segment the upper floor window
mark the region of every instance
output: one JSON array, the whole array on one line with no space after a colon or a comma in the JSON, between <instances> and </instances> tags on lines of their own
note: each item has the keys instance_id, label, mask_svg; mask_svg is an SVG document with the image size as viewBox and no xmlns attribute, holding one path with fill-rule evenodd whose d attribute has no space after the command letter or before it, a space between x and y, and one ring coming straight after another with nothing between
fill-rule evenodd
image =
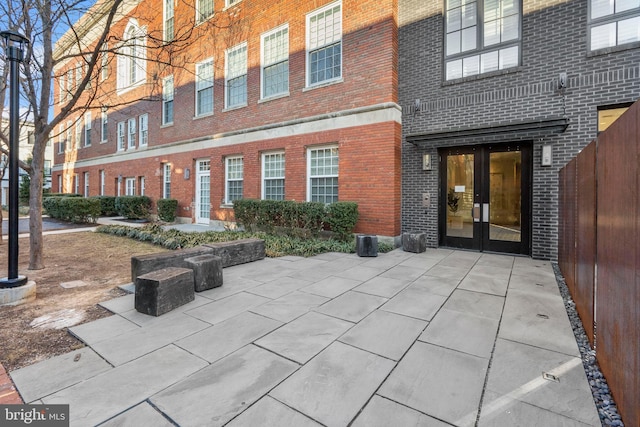
<instances>
[{"instance_id":1,"label":"upper floor window","mask_svg":"<svg viewBox=\"0 0 640 427\"><path fill-rule=\"evenodd\" d=\"M198 23L203 22L212 16L214 12L214 0L197 0L196 17Z\"/></svg>"},{"instance_id":2,"label":"upper floor window","mask_svg":"<svg viewBox=\"0 0 640 427\"><path fill-rule=\"evenodd\" d=\"M73 149L73 122L69 121L67 121L66 133L65 140L65 151L69 151Z\"/></svg>"},{"instance_id":3,"label":"upper floor window","mask_svg":"<svg viewBox=\"0 0 640 427\"><path fill-rule=\"evenodd\" d=\"M66 133L64 127L64 125L60 124L59 127L59 135L58 150L58 154L61 154L65 152L66 148L67 141L66 138Z\"/></svg>"},{"instance_id":4,"label":"upper floor window","mask_svg":"<svg viewBox=\"0 0 640 427\"><path fill-rule=\"evenodd\" d=\"M262 199L275 200L284 200L285 192L285 152L279 152L277 153L269 153L263 154L262 159L263 187Z\"/></svg>"},{"instance_id":5,"label":"upper floor window","mask_svg":"<svg viewBox=\"0 0 640 427\"><path fill-rule=\"evenodd\" d=\"M214 82L213 59L209 59L196 64L196 116L212 113L213 111L213 90Z\"/></svg>"},{"instance_id":6,"label":"upper floor window","mask_svg":"<svg viewBox=\"0 0 640 427\"><path fill-rule=\"evenodd\" d=\"M118 89L123 89L143 83L146 78L146 40L143 29L139 27L133 18L125 30L123 43L119 50L118 60L117 69L118 67L117 84Z\"/></svg>"},{"instance_id":7,"label":"upper floor window","mask_svg":"<svg viewBox=\"0 0 640 427\"><path fill-rule=\"evenodd\" d=\"M173 112L174 90L174 81L173 76L169 76L163 79L162 115L162 124L169 124L173 123Z\"/></svg>"},{"instance_id":8,"label":"upper floor window","mask_svg":"<svg viewBox=\"0 0 640 427\"><path fill-rule=\"evenodd\" d=\"M101 142L106 142L108 137L108 118L107 107L102 107L101 114Z\"/></svg>"},{"instance_id":9,"label":"upper floor window","mask_svg":"<svg viewBox=\"0 0 640 427\"><path fill-rule=\"evenodd\" d=\"M60 102L63 102L66 98L67 91L66 88L66 73L63 73L59 78L59 98Z\"/></svg>"},{"instance_id":10,"label":"upper floor window","mask_svg":"<svg viewBox=\"0 0 640 427\"><path fill-rule=\"evenodd\" d=\"M103 81L107 79L108 75L108 43L104 42L102 46L101 59L101 80Z\"/></svg>"},{"instance_id":11,"label":"upper floor window","mask_svg":"<svg viewBox=\"0 0 640 427\"><path fill-rule=\"evenodd\" d=\"M148 114L144 114L140 116L139 117L139 145L140 147L147 146L148 144Z\"/></svg>"},{"instance_id":12,"label":"upper floor window","mask_svg":"<svg viewBox=\"0 0 640 427\"><path fill-rule=\"evenodd\" d=\"M613 47L634 42L640 42L640 0L589 0L590 12L590 28L589 32L590 50L595 50Z\"/></svg>"},{"instance_id":13,"label":"upper floor window","mask_svg":"<svg viewBox=\"0 0 640 427\"><path fill-rule=\"evenodd\" d=\"M309 149L307 154L308 170L308 201L327 203L338 202L338 147L333 146L331 147L325 147Z\"/></svg>"},{"instance_id":14,"label":"upper floor window","mask_svg":"<svg viewBox=\"0 0 640 427\"><path fill-rule=\"evenodd\" d=\"M629 109L629 105L618 105L616 106L608 106L598 107L597 114L597 118L598 122L597 127L597 132L599 133L605 130L612 124Z\"/></svg>"},{"instance_id":15,"label":"upper floor window","mask_svg":"<svg viewBox=\"0 0 640 427\"><path fill-rule=\"evenodd\" d=\"M327 6L319 10L307 15L307 85L310 86L341 78L342 74L342 24L341 1Z\"/></svg>"},{"instance_id":16,"label":"upper floor window","mask_svg":"<svg viewBox=\"0 0 640 427\"><path fill-rule=\"evenodd\" d=\"M445 39L446 75L447 80L455 79L518 66L520 62L520 34L521 12L520 0L446 0Z\"/></svg>"},{"instance_id":17,"label":"upper floor window","mask_svg":"<svg viewBox=\"0 0 640 427\"><path fill-rule=\"evenodd\" d=\"M92 121L91 112L86 112L84 116L84 146L87 147L91 145L91 137Z\"/></svg>"},{"instance_id":18,"label":"upper floor window","mask_svg":"<svg viewBox=\"0 0 640 427\"><path fill-rule=\"evenodd\" d=\"M174 40L174 0L164 0L164 40L168 42Z\"/></svg>"},{"instance_id":19,"label":"upper floor window","mask_svg":"<svg viewBox=\"0 0 640 427\"><path fill-rule=\"evenodd\" d=\"M122 122L118 122L117 125L117 151L121 151L125 149L125 123L124 121Z\"/></svg>"},{"instance_id":20,"label":"upper floor window","mask_svg":"<svg viewBox=\"0 0 640 427\"><path fill-rule=\"evenodd\" d=\"M226 94L226 108L246 105L247 101L247 44L243 43L226 51L225 55L226 63L226 74L225 78Z\"/></svg>"},{"instance_id":21,"label":"upper floor window","mask_svg":"<svg viewBox=\"0 0 640 427\"><path fill-rule=\"evenodd\" d=\"M83 129L84 128L82 120L80 116L75 123L75 137L73 141L73 149L75 150L82 147L82 143Z\"/></svg>"},{"instance_id":22,"label":"upper floor window","mask_svg":"<svg viewBox=\"0 0 640 427\"><path fill-rule=\"evenodd\" d=\"M135 149L136 145L136 120L135 118L131 118L129 119L128 120L128 133L127 144L129 149Z\"/></svg>"},{"instance_id":23,"label":"upper floor window","mask_svg":"<svg viewBox=\"0 0 640 427\"><path fill-rule=\"evenodd\" d=\"M289 89L289 49L288 26L281 27L263 35L261 39L262 67L262 98L266 98L280 94L287 93Z\"/></svg>"},{"instance_id":24,"label":"upper floor window","mask_svg":"<svg viewBox=\"0 0 640 427\"><path fill-rule=\"evenodd\" d=\"M226 191L225 203L230 204L235 200L241 199L243 196L243 157L229 157L225 159L226 165L225 171Z\"/></svg>"}]
</instances>

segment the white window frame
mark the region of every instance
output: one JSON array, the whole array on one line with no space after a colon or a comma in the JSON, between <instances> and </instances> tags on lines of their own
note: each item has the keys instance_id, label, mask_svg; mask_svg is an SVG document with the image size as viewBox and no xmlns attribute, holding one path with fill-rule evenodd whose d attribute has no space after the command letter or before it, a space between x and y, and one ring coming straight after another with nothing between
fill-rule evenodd
<instances>
[{"instance_id":1,"label":"white window frame","mask_svg":"<svg viewBox=\"0 0 640 427\"><path fill-rule=\"evenodd\" d=\"M125 178L125 195L128 196L135 196L136 194L136 178L134 177L129 177Z\"/></svg>"},{"instance_id":2,"label":"white window frame","mask_svg":"<svg viewBox=\"0 0 640 427\"><path fill-rule=\"evenodd\" d=\"M242 155L238 156L230 156L225 158L225 205L232 205L234 200L243 198L244 192L244 159ZM231 200L230 193L230 182L240 182L242 187L242 195ZM237 171L230 171L231 166L237 166L239 163L240 169L239 176L237 175Z\"/></svg>"},{"instance_id":3,"label":"white window frame","mask_svg":"<svg viewBox=\"0 0 640 427\"><path fill-rule=\"evenodd\" d=\"M162 89L162 125L169 125L173 123L174 117L174 79L173 74L164 78L162 84L163 84ZM170 118L168 112L167 108L170 108Z\"/></svg>"},{"instance_id":4,"label":"white window frame","mask_svg":"<svg viewBox=\"0 0 640 427\"><path fill-rule=\"evenodd\" d=\"M101 59L101 81L107 80L108 76L108 42L104 42L102 46Z\"/></svg>"},{"instance_id":5,"label":"white window frame","mask_svg":"<svg viewBox=\"0 0 640 427\"><path fill-rule=\"evenodd\" d=\"M162 198L166 199L171 198L171 163L163 163L163 179Z\"/></svg>"},{"instance_id":6,"label":"white window frame","mask_svg":"<svg viewBox=\"0 0 640 427\"><path fill-rule=\"evenodd\" d=\"M136 132L137 122L135 118L130 118L127 122L127 149L135 149L136 147Z\"/></svg>"},{"instance_id":7,"label":"white window frame","mask_svg":"<svg viewBox=\"0 0 640 427\"><path fill-rule=\"evenodd\" d=\"M338 145L327 145L325 146L309 147L307 150L307 201L319 201L325 203L331 203L339 200L339 191L336 199L328 202L326 200L317 200L313 194L313 180L315 179L336 178L338 187L339 187L339 158ZM337 154L336 154L338 165L336 165L336 173L322 174L312 174L312 153L316 151L323 151L325 150L336 150Z\"/></svg>"},{"instance_id":8,"label":"white window frame","mask_svg":"<svg viewBox=\"0 0 640 427\"><path fill-rule=\"evenodd\" d=\"M74 189L73 193L76 194L80 194L79 191L79 175L78 173L74 173L73 178L73 183Z\"/></svg>"},{"instance_id":9,"label":"white window frame","mask_svg":"<svg viewBox=\"0 0 640 427\"><path fill-rule=\"evenodd\" d=\"M145 29L139 26L136 19L131 18L123 34L123 42L118 51L117 66L117 88L120 93L143 84L146 80L146 44Z\"/></svg>"},{"instance_id":10,"label":"white window frame","mask_svg":"<svg viewBox=\"0 0 640 427\"><path fill-rule=\"evenodd\" d=\"M106 174L105 170L100 170L100 196L104 196L105 195L106 185Z\"/></svg>"},{"instance_id":11,"label":"white window frame","mask_svg":"<svg viewBox=\"0 0 640 427\"><path fill-rule=\"evenodd\" d=\"M215 10L214 9L214 0L196 0L196 24L200 24L206 21L211 18L214 14ZM201 12L202 7L203 8L202 4L206 2L207 10L205 11L206 15Z\"/></svg>"},{"instance_id":12,"label":"white window frame","mask_svg":"<svg viewBox=\"0 0 640 427\"><path fill-rule=\"evenodd\" d=\"M261 198L271 200L285 200L285 190L286 186L285 177L285 172L286 164L284 151L279 151L275 152L262 153L262 191ZM281 197L271 197L267 198L267 192L268 182L273 181L278 181L282 180L282 193ZM279 161L282 163L281 174L275 174L279 170L270 168L269 166Z\"/></svg>"},{"instance_id":13,"label":"white window frame","mask_svg":"<svg viewBox=\"0 0 640 427\"><path fill-rule=\"evenodd\" d=\"M92 123L92 119L91 112L87 111L84 116L84 147L88 147L91 146L91 137Z\"/></svg>"},{"instance_id":14,"label":"white window frame","mask_svg":"<svg viewBox=\"0 0 640 427\"><path fill-rule=\"evenodd\" d=\"M64 192L63 191L63 182L62 175L60 174L57 175L58 179L58 188L57 192L60 193Z\"/></svg>"},{"instance_id":15,"label":"white window frame","mask_svg":"<svg viewBox=\"0 0 640 427\"><path fill-rule=\"evenodd\" d=\"M74 89L78 89L84 77L84 68L82 63L77 61L75 71L75 85Z\"/></svg>"},{"instance_id":16,"label":"white window frame","mask_svg":"<svg viewBox=\"0 0 640 427\"><path fill-rule=\"evenodd\" d=\"M122 121L117 123L117 151L124 151L125 149L125 121Z\"/></svg>"},{"instance_id":17,"label":"white window frame","mask_svg":"<svg viewBox=\"0 0 640 427\"><path fill-rule=\"evenodd\" d=\"M73 142L73 122L71 121L67 121L67 125L65 141L66 141L65 147L65 151L67 152L72 150Z\"/></svg>"},{"instance_id":18,"label":"white window frame","mask_svg":"<svg viewBox=\"0 0 640 427\"><path fill-rule=\"evenodd\" d=\"M66 132L63 125L61 124L59 125L58 146L58 154L62 154L65 152L67 143L66 138Z\"/></svg>"},{"instance_id":19,"label":"white window frame","mask_svg":"<svg viewBox=\"0 0 640 427\"><path fill-rule=\"evenodd\" d=\"M448 81L513 68L519 66L521 62L522 23L522 0L514 0L515 9L506 12L502 9L504 0L498 0L500 11L493 18L484 11L485 0L473 0L460 5L452 4L452 0L445 0L443 53L444 57L443 77ZM513 22L517 22L516 36L504 39L505 35L505 25ZM464 9L475 7L475 15L465 21ZM496 32L494 36L498 41L489 39L489 30L493 27ZM459 12L460 20L454 19ZM465 43L473 43L466 48Z\"/></svg>"},{"instance_id":20,"label":"white window frame","mask_svg":"<svg viewBox=\"0 0 640 427\"><path fill-rule=\"evenodd\" d=\"M624 10L625 4L620 0L610 0L605 2L601 0L589 0L588 5L589 16L588 35L588 43L589 51L598 51L620 47L626 47L627 45L636 46L640 45L640 3L635 7L630 7ZM594 46L594 36L596 36L598 31L605 31L601 34L606 36L606 43ZM608 10L599 10L594 3L601 3L601 7L608 7Z\"/></svg>"},{"instance_id":21,"label":"white window frame","mask_svg":"<svg viewBox=\"0 0 640 427\"><path fill-rule=\"evenodd\" d=\"M343 73L342 46L342 2L338 1L325 6L306 15L306 83L307 87L311 87L323 85L342 80ZM329 78L324 78L313 82L312 73L312 58L315 53L338 45L340 46L340 53L339 58L340 66L339 75L334 75ZM337 23L339 26L339 30L334 30L333 36L321 41L314 38L312 33L318 33L314 30L313 21L330 10L333 10L333 15L339 13L339 19ZM338 40L336 33L341 34ZM326 31L326 27L323 35Z\"/></svg>"},{"instance_id":22,"label":"white window frame","mask_svg":"<svg viewBox=\"0 0 640 427\"><path fill-rule=\"evenodd\" d=\"M146 177L142 176L140 178L139 176L140 192L140 196L144 196L146 191L146 185L145 178Z\"/></svg>"},{"instance_id":23,"label":"white window frame","mask_svg":"<svg viewBox=\"0 0 640 427\"><path fill-rule=\"evenodd\" d=\"M284 24L268 32L264 33L261 37L261 100L288 94L289 92L289 29L288 24ZM267 82L268 77L266 70L275 67L286 67L286 88L267 94L267 90L270 86ZM268 54L268 48L272 46L271 43L276 43L276 49L270 49L276 53ZM284 38L279 44L275 41L278 36ZM282 47L284 54L277 51L277 47Z\"/></svg>"},{"instance_id":24,"label":"white window frame","mask_svg":"<svg viewBox=\"0 0 640 427\"><path fill-rule=\"evenodd\" d=\"M108 108L104 107L101 110L101 143L106 143L108 139L108 114L107 109Z\"/></svg>"},{"instance_id":25,"label":"white window frame","mask_svg":"<svg viewBox=\"0 0 640 427\"><path fill-rule=\"evenodd\" d=\"M237 108L247 106L247 43L244 42L226 50L225 51L225 108ZM240 96L238 101L235 100L236 94L231 92L237 88L243 89L244 93Z\"/></svg>"},{"instance_id":26,"label":"white window frame","mask_svg":"<svg viewBox=\"0 0 640 427\"><path fill-rule=\"evenodd\" d=\"M79 116L75 123L75 129L73 145L73 150L76 150L82 147L82 140L84 124L80 117Z\"/></svg>"},{"instance_id":27,"label":"white window frame","mask_svg":"<svg viewBox=\"0 0 640 427\"><path fill-rule=\"evenodd\" d=\"M59 99L60 103L64 102L66 99L66 72L65 72L60 75L59 80Z\"/></svg>"},{"instance_id":28,"label":"white window frame","mask_svg":"<svg viewBox=\"0 0 640 427\"><path fill-rule=\"evenodd\" d=\"M214 114L213 113L214 103L214 67L213 58L209 58L195 64L195 70L196 79L195 88L195 113L196 117ZM201 101L205 99L205 95L210 101L205 104ZM207 109L201 109L203 105L211 106Z\"/></svg>"},{"instance_id":29,"label":"white window frame","mask_svg":"<svg viewBox=\"0 0 640 427\"><path fill-rule=\"evenodd\" d=\"M146 147L148 144L148 114L143 114L139 116L139 147Z\"/></svg>"},{"instance_id":30,"label":"white window frame","mask_svg":"<svg viewBox=\"0 0 640 427\"><path fill-rule=\"evenodd\" d=\"M84 191L84 197L89 197L89 172L85 172L83 173Z\"/></svg>"},{"instance_id":31,"label":"white window frame","mask_svg":"<svg viewBox=\"0 0 640 427\"><path fill-rule=\"evenodd\" d=\"M173 40L175 36L175 0L163 0L163 37L164 41L168 42Z\"/></svg>"}]
</instances>

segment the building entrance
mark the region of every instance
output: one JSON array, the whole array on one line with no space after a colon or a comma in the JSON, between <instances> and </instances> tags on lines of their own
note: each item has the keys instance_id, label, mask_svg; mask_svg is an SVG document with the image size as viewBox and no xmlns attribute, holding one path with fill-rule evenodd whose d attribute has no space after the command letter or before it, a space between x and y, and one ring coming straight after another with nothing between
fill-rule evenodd
<instances>
[{"instance_id":1,"label":"building entrance","mask_svg":"<svg viewBox=\"0 0 640 427\"><path fill-rule=\"evenodd\" d=\"M440 245L468 249L530 255L531 213L531 171L532 167L531 144L496 144L440 149L440 194L439 227Z\"/></svg>"}]
</instances>

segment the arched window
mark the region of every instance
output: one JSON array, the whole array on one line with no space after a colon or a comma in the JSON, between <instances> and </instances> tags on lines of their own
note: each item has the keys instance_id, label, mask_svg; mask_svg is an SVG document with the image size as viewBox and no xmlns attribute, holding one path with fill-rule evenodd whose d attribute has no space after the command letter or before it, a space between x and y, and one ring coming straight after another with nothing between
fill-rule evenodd
<instances>
[{"instance_id":1,"label":"arched window","mask_svg":"<svg viewBox=\"0 0 640 427\"><path fill-rule=\"evenodd\" d=\"M146 41L144 28L139 27L136 20L131 19L125 30L122 43L118 53L118 75L117 83L118 89L122 90L143 83L146 78Z\"/></svg>"}]
</instances>

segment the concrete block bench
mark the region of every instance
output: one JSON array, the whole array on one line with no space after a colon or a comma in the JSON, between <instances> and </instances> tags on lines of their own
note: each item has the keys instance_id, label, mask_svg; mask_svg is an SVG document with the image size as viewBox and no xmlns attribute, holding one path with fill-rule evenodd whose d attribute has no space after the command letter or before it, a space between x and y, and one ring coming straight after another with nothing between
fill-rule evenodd
<instances>
[{"instance_id":1,"label":"concrete block bench","mask_svg":"<svg viewBox=\"0 0 640 427\"><path fill-rule=\"evenodd\" d=\"M195 299L193 271L189 269L173 267L169 267L138 276L135 281L135 309L139 312L154 316L159 316L170 311Z\"/></svg>"},{"instance_id":2,"label":"concrete block bench","mask_svg":"<svg viewBox=\"0 0 640 427\"><path fill-rule=\"evenodd\" d=\"M205 246L199 246L197 247L146 255L136 256L131 257L131 274L132 282L135 282L136 278L141 275L168 267L191 268L185 261L186 259L202 255L214 255L213 250Z\"/></svg>"},{"instance_id":3,"label":"concrete block bench","mask_svg":"<svg viewBox=\"0 0 640 427\"><path fill-rule=\"evenodd\" d=\"M222 264L222 260L219 256L211 255L200 255L195 257L187 258L186 257L185 262L193 272L194 278L194 288L196 292L200 292L221 286L223 283Z\"/></svg>"},{"instance_id":4,"label":"concrete block bench","mask_svg":"<svg viewBox=\"0 0 640 427\"><path fill-rule=\"evenodd\" d=\"M421 253L426 251L426 233L418 232L407 232L402 234L402 245L403 251L415 253Z\"/></svg>"},{"instance_id":5,"label":"concrete block bench","mask_svg":"<svg viewBox=\"0 0 640 427\"><path fill-rule=\"evenodd\" d=\"M378 237L374 235L356 235L356 252L358 256L363 257L378 257Z\"/></svg>"},{"instance_id":6,"label":"concrete block bench","mask_svg":"<svg viewBox=\"0 0 640 427\"><path fill-rule=\"evenodd\" d=\"M260 260L265 258L265 244L263 240L259 239L241 239L232 241L208 244L202 245L213 250L213 255L221 257L223 268Z\"/></svg>"}]
</instances>

